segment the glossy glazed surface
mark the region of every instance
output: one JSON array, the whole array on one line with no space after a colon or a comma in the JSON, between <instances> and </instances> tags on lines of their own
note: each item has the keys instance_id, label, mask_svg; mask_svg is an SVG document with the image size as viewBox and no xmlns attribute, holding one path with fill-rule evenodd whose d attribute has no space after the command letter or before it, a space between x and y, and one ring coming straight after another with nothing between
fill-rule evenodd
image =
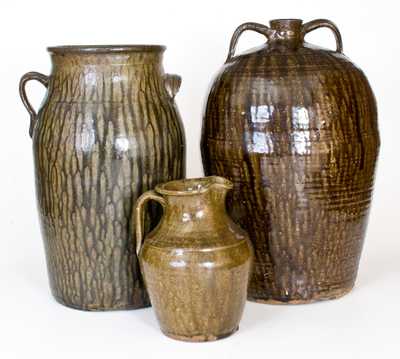
<instances>
[{"instance_id":1,"label":"glossy glazed surface","mask_svg":"<svg viewBox=\"0 0 400 359\"><path fill-rule=\"evenodd\" d=\"M175 181L157 186L155 191L146 192L137 202L136 213L137 223L141 218L143 205L149 200L155 200L161 203L164 208L164 214L159 225L146 238L141 249L141 231L137 232L139 258L147 289L162 330L167 335L173 338L188 341L208 341L225 337L237 330L245 303L252 251L247 234L230 219L225 210L225 199L227 191L232 187L230 182L218 177Z\"/></svg>"},{"instance_id":2,"label":"glossy glazed surface","mask_svg":"<svg viewBox=\"0 0 400 359\"><path fill-rule=\"evenodd\" d=\"M249 288L249 299L262 302L299 303L336 298L348 292L354 285L367 224L379 145L376 104L372 91L364 74L342 54L341 36L336 27L328 20L317 20L304 24L299 20L273 20L270 27L253 23L242 24L234 33L227 61L215 79L209 95L204 119L201 145L205 174L224 176L234 183L232 194L228 199L228 206L231 217L247 230L255 248L255 265ZM337 42L337 51L326 50L303 42L305 34L319 27L327 27L333 31ZM237 56L233 56L240 33L246 30L258 31L267 37L266 44Z\"/></svg>"},{"instance_id":3,"label":"glossy glazed surface","mask_svg":"<svg viewBox=\"0 0 400 359\"><path fill-rule=\"evenodd\" d=\"M47 257L49 275L52 291L57 300L68 306L88 310L102 310L140 308L150 304L142 282L134 246L132 215L134 202L141 194L161 182L184 177L184 134L180 118L173 98L179 87L180 79L177 75L165 75L162 68L163 46L107 46L93 47L67 46L50 49L53 67L50 77L30 72L21 79L21 96L31 115L31 128L35 165L38 206ZM26 82L36 78L48 87L46 99L37 116L27 100L24 87ZM155 221L156 214L154 210L148 219Z\"/></svg>"}]
</instances>

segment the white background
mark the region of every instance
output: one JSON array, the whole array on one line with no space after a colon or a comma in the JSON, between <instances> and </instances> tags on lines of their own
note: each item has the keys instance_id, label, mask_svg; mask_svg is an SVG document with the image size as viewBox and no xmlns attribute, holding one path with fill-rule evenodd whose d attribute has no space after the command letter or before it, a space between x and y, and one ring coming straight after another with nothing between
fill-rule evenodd
<instances>
[{"instance_id":1,"label":"white background","mask_svg":"<svg viewBox=\"0 0 400 359\"><path fill-rule=\"evenodd\" d=\"M0 209L1 227L0 250L0 358L136 358L273 358L376 358L400 358L400 218L398 209L400 176L399 162L400 106L400 23L395 1L289 1L233 1L117 0L99 1L70 0L48 1L12 1L2 0L0 4L0 34L1 38L0 79L1 128L0 133ZM48 45L142 43L167 45L164 64L166 71L181 74L184 82L176 99L185 125L187 140L187 173L190 177L202 175L199 145L202 111L208 88L213 76L225 60L231 35L236 27L247 20L266 23L272 18L300 17L306 21L318 18L329 18L337 24L343 36L345 54L361 67L367 75L377 97L382 143L374 201L357 283L353 292L340 300L301 306L270 306L251 303L247 304L239 332L227 339L213 343L193 344L174 341L163 336L159 330L152 309L122 312L90 313L65 308L54 301L49 293L42 241L40 236L35 203L31 142L28 133L28 116L18 96L18 82L21 75L32 70L49 74L50 62L46 49ZM333 36L326 30L319 30L307 37L307 41L328 47L334 47ZM239 51L265 41L260 35L245 33L241 39ZM39 83L28 86L31 100L38 105L45 91Z\"/></svg>"}]
</instances>

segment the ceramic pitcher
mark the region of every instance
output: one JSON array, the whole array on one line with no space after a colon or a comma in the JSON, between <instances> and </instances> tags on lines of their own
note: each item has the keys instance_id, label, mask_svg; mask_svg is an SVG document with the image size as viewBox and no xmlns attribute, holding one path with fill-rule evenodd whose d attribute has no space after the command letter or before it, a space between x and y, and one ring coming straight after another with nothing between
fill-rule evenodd
<instances>
[{"instance_id":1,"label":"ceramic pitcher","mask_svg":"<svg viewBox=\"0 0 400 359\"><path fill-rule=\"evenodd\" d=\"M215 79L208 98L203 125L202 146L203 163L206 175L219 175L230 179L234 184L232 196L228 199L230 214L248 232L255 249L255 265L249 288L249 298L259 302L301 303L340 297L350 291L355 282L367 225L379 145L376 104L372 90L363 72L344 55L341 36L337 27L330 20L316 20L306 23L296 19L271 20L270 26L254 23L243 23L233 34L226 62ZM306 43L304 39L309 32L322 27L331 29L336 41L336 49L330 50ZM267 38L265 44L241 54L234 54L240 34L247 30L259 32Z\"/></svg>"},{"instance_id":2,"label":"ceramic pitcher","mask_svg":"<svg viewBox=\"0 0 400 359\"><path fill-rule=\"evenodd\" d=\"M225 199L227 191L232 188L231 182L219 177L174 181L156 186L155 191L148 191L140 197L136 205L136 224L137 251L146 286L153 306L162 330L167 336L177 339L189 341L208 341L226 337L237 330L246 299L247 286L252 255L252 250L247 234L230 219L225 210ZM158 226L147 236L142 246L143 234L142 224L144 205L148 200L155 200L163 206L164 213Z\"/></svg>"},{"instance_id":3,"label":"ceramic pitcher","mask_svg":"<svg viewBox=\"0 0 400 359\"><path fill-rule=\"evenodd\" d=\"M133 204L140 194L162 182L185 177L185 145L182 124L173 99L181 83L179 76L163 74L162 62L163 46L130 45L126 46L69 46L48 48L53 62L50 76L32 72L23 76L20 83L21 98L31 117L29 134L33 137L33 147L39 216L45 245L51 289L56 299L67 306L88 310L101 310L139 308L150 304L141 279L133 242L134 225L132 219ZM27 99L24 85L30 80L37 80L47 87L47 94L41 108L37 114ZM158 214L154 211L147 216L148 227Z\"/></svg>"}]
</instances>

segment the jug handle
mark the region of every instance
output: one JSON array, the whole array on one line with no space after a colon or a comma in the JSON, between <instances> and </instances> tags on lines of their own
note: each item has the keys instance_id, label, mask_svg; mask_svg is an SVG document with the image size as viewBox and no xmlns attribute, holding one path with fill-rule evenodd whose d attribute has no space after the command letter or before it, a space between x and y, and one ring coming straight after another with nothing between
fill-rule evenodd
<instances>
[{"instance_id":1,"label":"jug handle","mask_svg":"<svg viewBox=\"0 0 400 359\"><path fill-rule=\"evenodd\" d=\"M253 22L249 22L241 24L238 28L237 28L232 36L229 49L228 56L226 62L230 61L234 56L236 48L239 38L244 31L248 31L249 30L254 31L261 34L265 36L266 36L268 40L273 31L267 26L265 25Z\"/></svg>"},{"instance_id":2,"label":"jug handle","mask_svg":"<svg viewBox=\"0 0 400 359\"><path fill-rule=\"evenodd\" d=\"M19 93L22 101L25 107L30 115L30 121L29 134L32 138L34 128L37 120L37 114L33 107L28 100L25 87L27 82L31 80L37 80L47 88L49 83L49 77L45 75L38 72L29 72L22 76L19 85Z\"/></svg>"},{"instance_id":3,"label":"jug handle","mask_svg":"<svg viewBox=\"0 0 400 359\"><path fill-rule=\"evenodd\" d=\"M181 85L182 79L179 75L173 74L165 74L164 77L164 83L167 91L169 95L172 99L174 99L179 90Z\"/></svg>"},{"instance_id":4,"label":"jug handle","mask_svg":"<svg viewBox=\"0 0 400 359\"><path fill-rule=\"evenodd\" d=\"M317 19L303 24L302 29L302 36L304 40L304 38L306 34L316 29L325 27L331 30L333 33L335 37L336 45L336 52L343 53L343 47L342 38L339 30L335 24L331 21L326 19Z\"/></svg>"},{"instance_id":5,"label":"jug handle","mask_svg":"<svg viewBox=\"0 0 400 359\"><path fill-rule=\"evenodd\" d=\"M156 193L153 189L144 193L139 197L136 203L135 208L135 214L136 236L136 252L138 257L142 244L143 240L144 226L144 206L149 200L153 200L161 204L164 210L166 202L164 198Z\"/></svg>"}]
</instances>

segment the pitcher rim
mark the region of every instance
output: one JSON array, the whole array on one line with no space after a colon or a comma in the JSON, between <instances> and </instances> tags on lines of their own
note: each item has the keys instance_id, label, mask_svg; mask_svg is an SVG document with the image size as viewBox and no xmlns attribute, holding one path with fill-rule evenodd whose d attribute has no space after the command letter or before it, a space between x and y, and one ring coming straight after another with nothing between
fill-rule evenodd
<instances>
[{"instance_id":1,"label":"pitcher rim","mask_svg":"<svg viewBox=\"0 0 400 359\"><path fill-rule=\"evenodd\" d=\"M211 187L215 185L223 187L228 190L231 190L233 187L233 183L229 180L223 177L217 176L206 176L208 177L203 177L182 179L170 181L156 186L155 189L156 192L163 195L180 196L190 196L202 194L208 191ZM179 185L186 186L195 185L198 184L202 184L196 188L184 189L170 189L175 185Z\"/></svg>"},{"instance_id":2,"label":"pitcher rim","mask_svg":"<svg viewBox=\"0 0 400 359\"><path fill-rule=\"evenodd\" d=\"M163 52L166 50L166 46L162 45L141 44L131 45L127 45L121 44L123 45L71 45L51 46L47 48L48 52L57 54L74 53L92 54L105 53L113 53L136 52Z\"/></svg>"}]
</instances>

